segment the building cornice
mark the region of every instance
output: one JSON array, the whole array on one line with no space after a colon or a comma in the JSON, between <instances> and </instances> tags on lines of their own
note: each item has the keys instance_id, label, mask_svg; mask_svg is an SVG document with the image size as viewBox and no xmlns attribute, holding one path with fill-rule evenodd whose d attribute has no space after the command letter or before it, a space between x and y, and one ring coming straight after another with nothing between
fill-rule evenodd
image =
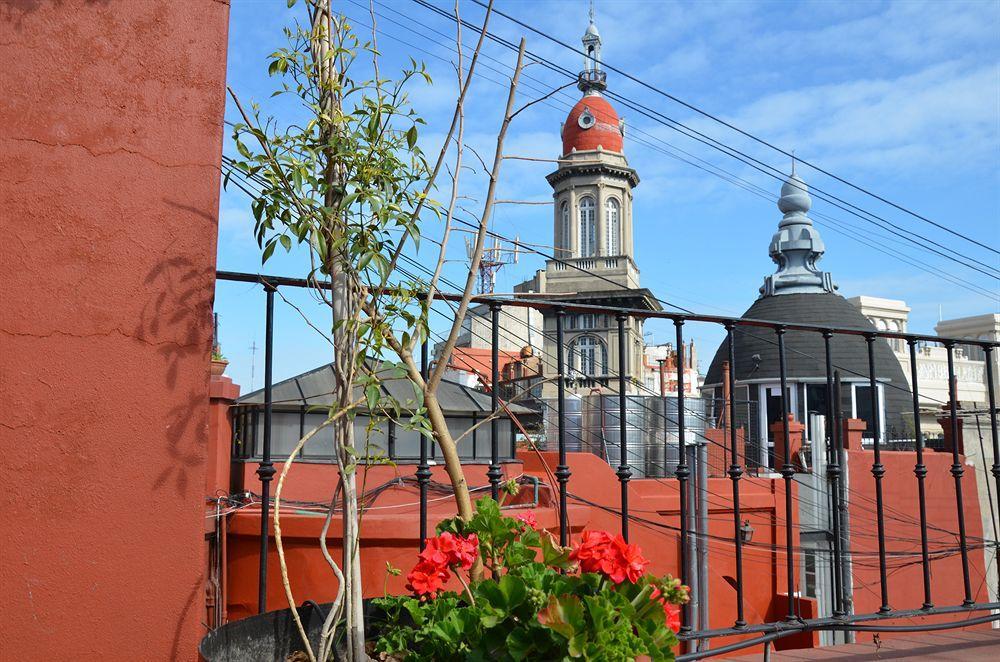
<instances>
[{"instance_id":1,"label":"building cornice","mask_svg":"<svg viewBox=\"0 0 1000 662\"><path fill-rule=\"evenodd\" d=\"M607 175L624 179L628 182L631 188L637 186L640 180L638 174L632 168L597 162L589 162L581 164L568 164L549 174L546 178L550 185L554 187L561 182L578 175Z\"/></svg>"}]
</instances>

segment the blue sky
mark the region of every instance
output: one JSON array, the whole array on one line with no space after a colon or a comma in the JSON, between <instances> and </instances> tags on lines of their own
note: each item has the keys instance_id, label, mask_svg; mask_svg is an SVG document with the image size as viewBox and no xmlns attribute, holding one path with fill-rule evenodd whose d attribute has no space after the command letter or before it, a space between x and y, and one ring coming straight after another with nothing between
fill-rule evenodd
<instances>
[{"instance_id":1,"label":"blue sky","mask_svg":"<svg viewBox=\"0 0 1000 662\"><path fill-rule=\"evenodd\" d=\"M1000 2L606 2L595 3L606 62L905 207L994 247L1000 240ZM626 123L625 153L642 180L635 192L635 245L643 284L661 298L699 312L738 315L752 304L764 276L774 271L766 249L781 216L773 203L664 153L679 148L776 195L781 183L652 121L620 108ZM848 297L860 294L905 300L911 308L911 331L931 332L940 312L947 318L998 311L998 281L921 250L815 198L813 212L828 249L821 264ZM434 154L447 127L455 94L453 24L408 0L376 2L383 73L398 70L411 56L426 63L435 83L411 88L412 103L427 122L420 144ZM285 0L232 0L228 80L241 99L258 101L282 122L295 121L294 107L268 98L277 81L266 76L266 55L283 43L282 27L303 10L287 10ZM262 350L252 360L250 344L263 345L263 296L257 287L219 282L216 299L224 352L232 363L230 373L245 389L261 384ZM289 377L329 359L329 347L301 318L324 324L323 311L303 295L287 294L300 312L278 301L275 378ZM506 91L500 84L514 62L514 54L491 44L481 70L467 107L466 143L491 156ZM558 157L560 124L579 93L573 88L520 114L509 132L506 154L546 158ZM609 88L776 167L788 169L788 159L610 71ZM218 268L256 272L261 269L246 195L233 187L221 194ZM810 185L998 268L998 257L802 166L798 172ZM575 46L588 23L585 2L501 2L496 7ZM529 243L552 245L551 207L502 205L494 213L493 230ZM551 191L544 178L553 164L507 161L498 190L498 198L549 201ZM898 251L994 294L990 297L969 291L860 243L858 237L875 246ZM528 32L528 49L569 69L581 68L580 56ZM527 101L566 82L537 64L528 68L520 99ZM497 291L505 292L543 266L543 258L529 255L499 274ZM351 17L358 33L371 34L367 0L334 0L335 7ZM300 276L306 271L302 254L272 257L264 272ZM698 343L704 369L720 337L716 329L696 326L688 330ZM453 242L446 277L460 283L466 275L462 238ZM524 31L496 16L490 29L516 42ZM467 178L464 193L482 199L482 172ZM648 341L667 342L671 329L651 322ZM462 17L481 21L482 8L463 1ZM424 235L439 237L441 226L428 219ZM434 246L426 243L417 258L430 263ZM849 226L850 238L831 225ZM226 118L237 119L231 102Z\"/></svg>"}]
</instances>

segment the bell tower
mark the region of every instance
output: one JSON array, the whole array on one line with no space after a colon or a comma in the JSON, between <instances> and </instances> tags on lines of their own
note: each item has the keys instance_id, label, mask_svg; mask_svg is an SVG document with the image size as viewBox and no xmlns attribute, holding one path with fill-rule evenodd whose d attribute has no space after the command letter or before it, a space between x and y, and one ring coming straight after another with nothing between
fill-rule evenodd
<instances>
[{"instance_id":1,"label":"bell tower","mask_svg":"<svg viewBox=\"0 0 1000 662\"><path fill-rule=\"evenodd\" d=\"M639 182L638 174L629 166L623 150L624 124L613 107L602 95L607 86L607 77L600 60L602 41L591 10L591 20L583 36L584 66L578 77L578 86L584 95L571 110L561 129L562 147L558 169L546 177L553 189L554 225L553 232L556 255L562 260L583 261L588 271L596 271L613 282L593 280L587 286L590 290L639 286L639 272L634 262L632 223L632 191ZM565 269L566 265L557 262L548 266L546 274L550 291L580 291L579 271Z\"/></svg>"},{"instance_id":2,"label":"bell tower","mask_svg":"<svg viewBox=\"0 0 1000 662\"><path fill-rule=\"evenodd\" d=\"M624 124L603 94L607 88L607 76L601 64L602 41L591 10L590 22L582 38L584 59L577 83L582 95L561 126L562 148L557 169L546 177L553 192L553 219L554 257L532 279L515 288L517 292L544 294L546 299L585 306L589 312L572 312L563 319L567 369L567 388L578 393L613 392L618 388L617 374L625 373L629 392L637 393L643 378L643 324L640 318L628 316L620 327L613 308L661 310L653 294L641 287L633 249L633 189L640 183L636 171L629 166L624 151ZM550 357L556 356L554 315L545 312L544 353ZM546 383L542 392L551 395L556 385Z\"/></svg>"}]
</instances>

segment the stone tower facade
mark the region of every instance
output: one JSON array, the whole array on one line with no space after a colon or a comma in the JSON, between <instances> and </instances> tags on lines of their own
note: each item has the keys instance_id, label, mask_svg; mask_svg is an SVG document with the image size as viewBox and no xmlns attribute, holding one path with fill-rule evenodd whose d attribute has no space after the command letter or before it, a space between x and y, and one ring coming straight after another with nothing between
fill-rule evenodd
<instances>
[{"instance_id":1,"label":"stone tower facade","mask_svg":"<svg viewBox=\"0 0 1000 662\"><path fill-rule=\"evenodd\" d=\"M624 124L613 107L601 94L606 87L606 74L600 67L600 34L592 20L583 38L585 61L577 82L583 97L574 105L561 128L562 150L557 169L546 177L553 191L553 221L554 257L530 280L516 287L516 292L545 294L545 299L605 308L639 308L659 310L659 305L649 291L640 287L640 275L634 257L632 201L639 177L629 165L623 149ZM567 313L564 319L565 354L570 388L585 393L593 389L617 391L619 370L628 376L628 392L637 393L643 378L643 337L641 321L629 318L625 323L625 356L620 356L619 329L614 310L606 312ZM555 365L555 315L546 314L544 320L546 365ZM550 383L545 390L555 390Z\"/></svg>"}]
</instances>

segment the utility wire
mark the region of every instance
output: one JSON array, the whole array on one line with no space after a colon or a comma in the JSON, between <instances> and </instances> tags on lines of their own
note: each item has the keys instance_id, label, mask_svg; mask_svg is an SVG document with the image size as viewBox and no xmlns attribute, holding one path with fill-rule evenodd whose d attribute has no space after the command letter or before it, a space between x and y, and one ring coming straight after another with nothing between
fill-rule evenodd
<instances>
[{"instance_id":1,"label":"utility wire","mask_svg":"<svg viewBox=\"0 0 1000 662\"><path fill-rule=\"evenodd\" d=\"M975 258L969 258L974 264L964 262L962 253L854 205L813 185L811 191L812 195L879 227L889 226L901 232L900 237L965 267L972 269L999 281L1000 277L984 268L1000 274L1000 270ZM786 175L782 171L663 114L614 92L604 92L608 97L617 100L627 107L661 124L742 162L760 172L779 181L784 181ZM524 52L549 70L576 80L576 73L530 51ZM454 22L459 20L455 16L425 0L411 0L416 3ZM487 36L493 41L509 49L517 50L517 45L488 31ZM906 235L911 235L954 254L952 256L922 244ZM482 29L461 18L462 23L471 28Z\"/></svg>"},{"instance_id":2,"label":"utility wire","mask_svg":"<svg viewBox=\"0 0 1000 662\"><path fill-rule=\"evenodd\" d=\"M865 231L821 212L813 211L812 215L827 222L815 221L817 225L828 228L856 242L991 300L996 301L1000 294L986 290L976 284L933 266L914 257L890 248L871 243L847 230L844 226L861 232ZM773 194L731 172L702 159L665 140L645 131L639 126L632 130L666 146L661 147L634 135L632 140L653 150L697 168L732 184L756 196L773 202L777 199ZM384 36L446 63L451 61L380 28L379 32ZM920 249L940 255L940 253L880 225L874 225L890 234L879 238L897 242L907 241L916 245ZM559 110L572 107L575 101L563 102L558 106L547 98L543 103ZM410 17L409 21L446 38L450 37L428 25ZM478 70L475 75L496 85L506 88L507 84L484 75ZM508 70L512 67L483 52L482 57L493 61ZM377 12L380 17L405 29L404 25L390 16ZM503 75L510 75L483 62L482 67ZM446 42L434 41L454 53L458 50ZM544 84L538 79L525 72L521 78ZM522 81L526 88L544 92L538 88ZM368 11L354 0L347 1ZM569 98L565 92L559 92L560 97ZM358 24L367 27L364 22L354 19ZM390 9L395 13L402 16L400 12Z\"/></svg>"},{"instance_id":3,"label":"utility wire","mask_svg":"<svg viewBox=\"0 0 1000 662\"><path fill-rule=\"evenodd\" d=\"M621 69L602 61L601 65L612 71L703 116L781 154L832 178L841 183L964 240L999 255L1000 251L891 201L867 189L840 177L775 145L661 89L646 82ZM524 28L581 56L588 56L584 52L556 38L552 34L536 28L494 7L491 11ZM472 0L478 5L487 7L481 0ZM414 0L423 5L430 4L420 0Z\"/></svg>"}]
</instances>

